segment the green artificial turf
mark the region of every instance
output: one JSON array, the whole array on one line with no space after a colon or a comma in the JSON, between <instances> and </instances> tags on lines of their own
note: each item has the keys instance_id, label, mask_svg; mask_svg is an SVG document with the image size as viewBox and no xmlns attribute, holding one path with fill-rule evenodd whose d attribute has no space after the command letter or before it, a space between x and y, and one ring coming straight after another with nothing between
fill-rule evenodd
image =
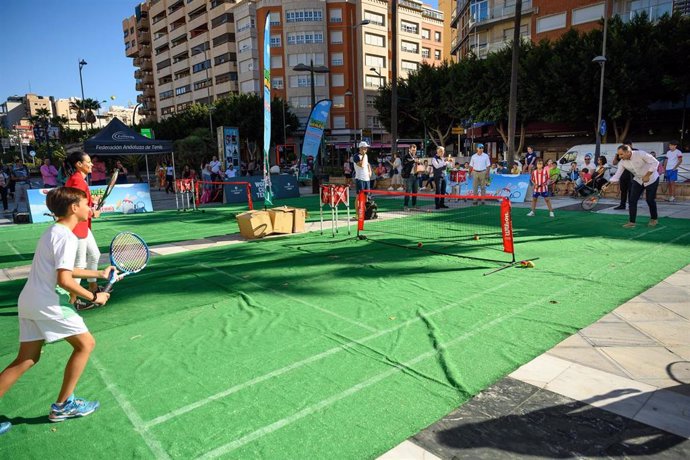
<instances>
[{"instance_id":1,"label":"green artificial turf","mask_svg":"<svg viewBox=\"0 0 690 460\"><path fill-rule=\"evenodd\" d=\"M303 234L156 257L143 273L129 277L117 286L109 306L83 314L98 344L78 389L81 397L101 399L102 409L86 418L51 426L47 420L48 407L58 392L62 370L70 350L66 342L47 346L40 361L0 402L0 421L11 420L16 426L0 440L0 458L45 458L59 452L83 458L375 458L440 418L489 385L689 263L690 230L687 221L663 218L655 228L622 229L620 216L560 211L557 218L514 216L517 259L538 258L535 269L510 268L489 276L482 275L498 264L348 238ZM15 303L23 281L0 284L0 368L14 359L18 331ZM154 232L155 225L132 226L137 233ZM196 223L179 220L180 232Z\"/></svg>"}]
</instances>

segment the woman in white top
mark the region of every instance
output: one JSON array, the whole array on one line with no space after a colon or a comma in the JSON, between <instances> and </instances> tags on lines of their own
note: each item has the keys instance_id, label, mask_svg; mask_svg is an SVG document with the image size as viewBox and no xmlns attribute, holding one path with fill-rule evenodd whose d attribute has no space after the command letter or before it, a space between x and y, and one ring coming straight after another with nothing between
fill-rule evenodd
<instances>
[{"instance_id":1,"label":"woman in white top","mask_svg":"<svg viewBox=\"0 0 690 460\"><path fill-rule=\"evenodd\" d=\"M658 168L659 162L653 156L646 152L642 151L633 151L630 146L624 144L618 147L617 152L620 159L616 173L609 181L613 183L619 182L624 170L629 171L633 176L629 198L629 222L622 227L631 228L636 226L637 203L643 191L645 191L646 199L650 212L650 217L649 226L656 226L658 222L657 206L655 201L659 180Z\"/></svg>"},{"instance_id":2,"label":"woman in white top","mask_svg":"<svg viewBox=\"0 0 690 460\"><path fill-rule=\"evenodd\" d=\"M393 161L392 166L392 171L391 186L389 190L395 189L399 191L404 191L402 176L401 177L402 164L401 160L396 153L393 153L392 156Z\"/></svg>"}]
</instances>

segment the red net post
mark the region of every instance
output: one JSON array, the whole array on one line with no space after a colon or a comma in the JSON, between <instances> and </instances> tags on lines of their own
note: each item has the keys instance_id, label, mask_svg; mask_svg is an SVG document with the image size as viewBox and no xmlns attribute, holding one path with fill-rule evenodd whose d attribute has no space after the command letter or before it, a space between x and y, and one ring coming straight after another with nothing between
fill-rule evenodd
<instances>
[{"instance_id":1,"label":"red net post","mask_svg":"<svg viewBox=\"0 0 690 460\"><path fill-rule=\"evenodd\" d=\"M514 262L515 259L514 252L514 244L512 223L511 206L509 198L504 198L501 203L501 221L504 252L512 254Z\"/></svg>"},{"instance_id":2,"label":"red net post","mask_svg":"<svg viewBox=\"0 0 690 460\"><path fill-rule=\"evenodd\" d=\"M248 205L249 210L254 210L253 203L251 192L251 183L247 182L246 185Z\"/></svg>"},{"instance_id":3,"label":"red net post","mask_svg":"<svg viewBox=\"0 0 690 460\"><path fill-rule=\"evenodd\" d=\"M356 208L357 212L358 226L358 233L364 230L364 225L366 206L366 191L363 190L359 192L357 197Z\"/></svg>"}]
</instances>

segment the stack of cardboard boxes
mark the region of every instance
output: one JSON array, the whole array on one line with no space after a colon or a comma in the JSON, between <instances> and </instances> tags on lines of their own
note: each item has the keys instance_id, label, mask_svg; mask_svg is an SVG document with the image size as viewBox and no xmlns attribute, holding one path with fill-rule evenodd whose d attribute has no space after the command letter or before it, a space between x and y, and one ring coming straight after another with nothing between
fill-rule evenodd
<instances>
[{"instance_id":1,"label":"stack of cardboard boxes","mask_svg":"<svg viewBox=\"0 0 690 460\"><path fill-rule=\"evenodd\" d=\"M306 209L283 206L265 211L261 210L254 210L236 215L241 235L248 239L252 239L261 238L271 234L280 234L301 233L305 231L305 222L307 215Z\"/></svg>"}]
</instances>

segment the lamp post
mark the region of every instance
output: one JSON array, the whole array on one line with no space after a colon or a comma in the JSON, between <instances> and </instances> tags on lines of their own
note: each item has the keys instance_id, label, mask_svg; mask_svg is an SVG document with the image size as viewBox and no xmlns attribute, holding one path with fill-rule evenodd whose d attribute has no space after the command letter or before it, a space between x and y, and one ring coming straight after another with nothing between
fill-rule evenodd
<instances>
[{"instance_id":1,"label":"lamp post","mask_svg":"<svg viewBox=\"0 0 690 460\"><path fill-rule=\"evenodd\" d=\"M311 105L312 111L316 103L314 73L326 73L330 72L329 68L324 66L314 66L312 59L309 66L299 63L292 69L297 72L303 72L307 71L310 72ZM312 191L315 195L319 193L319 180L318 175L314 172L312 183ZM319 156L319 162L322 162L323 152ZM318 163L315 162L315 168ZM321 144L323 147L323 139Z\"/></svg>"},{"instance_id":2,"label":"lamp post","mask_svg":"<svg viewBox=\"0 0 690 460\"><path fill-rule=\"evenodd\" d=\"M211 138L213 141L214 137L212 117L212 113L213 109L211 108L212 102L210 93L210 89L211 85L208 80L209 80L209 72L210 62L207 55L208 48L206 42L193 48L192 47L192 52L198 51L199 52L203 51L204 55L204 63L206 77L207 89L207 99L209 107L209 126ZM208 65L205 64L208 60Z\"/></svg>"},{"instance_id":3,"label":"lamp post","mask_svg":"<svg viewBox=\"0 0 690 460\"><path fill-rule=\"evenodd\" d=\"M137 103L135 106L135 107L132 114L132 125L130 126L136 126L136 115L137 109L143 104L141 103Z\"/></svg>"},{"instance_id":4,"label":"lamp post","mask_svg":"<svg viewBox=\"0 0 690 460\"><path fill-rule=\"evenodd\" d=\"M359 94L356 75L357 76L358 60L362 53L357 53L355 38L357 28L370 24L371 20L365 19L354 25L354 19L351 12L350 18L351 26L349 26L351 30L351 55L353 60L351 64L352 70L352 79L351 83L352 91L347 91L345 94L347 97L348 93L353 97L352 103L353 119L353 137L356 144L357 138L356 140L359 111L358 113L358 104Z\"/></svg>"},{"instance_id":5,"label":"lamp post","mask_svg":"<svg viewBox=\"0 0 690 460\"><path fill-rule=\"evenodd\" d=\"M84 109L84 90L83 86L82 69L87 63L84 59L80 59L78 63L79 69L80 84L81 90L81 102L82 106L80 110L81 111L85 110ZM82 114L81 118L83 119L85 115L86 114L82 112ZM83 126L81 121L79 126Z\"/></svg>"},{"instance_id":6,"label":"lamp post","mask_svg":"<svg viewBox=\"0 0 690 460\"><path fill-rule=\"evenodd\" d=\"M597 162L601 152L602 122L603 98L604 85L605 69L605 65L607 60L606 55L607 27L608 21L608 0L605 2L604 23L604 27L602 45L602 54L593 58L592 62L599 64L601 69L599 94L598 109L598 114L596 130L595 162Z\"/></svg>"}]
</instances>

